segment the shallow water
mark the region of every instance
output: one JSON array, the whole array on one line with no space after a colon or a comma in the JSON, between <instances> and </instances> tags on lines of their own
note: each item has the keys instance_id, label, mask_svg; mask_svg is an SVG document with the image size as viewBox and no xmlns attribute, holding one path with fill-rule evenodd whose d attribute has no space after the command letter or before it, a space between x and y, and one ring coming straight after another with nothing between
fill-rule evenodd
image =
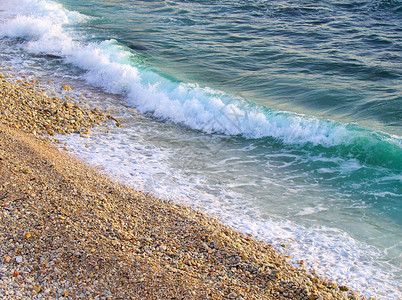
<instances>
[{"instance_id":1,"label":"shallow water","mask_svg":"<svg viewBox=\"0 0 402 300\"><path fill-rule=\"evenodd\" d=\"M112 128L110 133L97 132L86 138L75 136L59 138L68 142L70 149L93 164L99 165L122 181L163 197L200 208L217 216L229 225L277 245L285 242L288 246L280 251L289 252L295 260L303 259L320 273L335 278L364 293L390 299L401 298L402 160L401 131L401 6L396 1L352 2L301 1L297 4L287 1L88 1L67 0L59 2L29 0L16 3L5 1L0 6L1 65L14 67L26 74L55 82L51 87L60 92L62 82L71 85L75 94L98 106L109 110L122 121L123 128Z\"/></svg>"}]
</instances>

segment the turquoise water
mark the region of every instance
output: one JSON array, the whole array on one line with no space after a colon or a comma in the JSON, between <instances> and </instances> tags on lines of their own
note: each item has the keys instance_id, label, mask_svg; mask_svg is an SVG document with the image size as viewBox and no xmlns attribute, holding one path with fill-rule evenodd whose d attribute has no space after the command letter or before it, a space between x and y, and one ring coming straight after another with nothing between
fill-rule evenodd
<instances>
[{"instance_id":1,"label":"turquoise water","mask_svg":"<svg viewBox=\"0 0 402 300\"><path fill-rule=\"evenodd\" d=\"M122 128L114 129L108 134L97 132L87 138L75 136L64 138L74 152L128 183L147 191L213 213L231 226L277 245L285 242L289 253L296 259L304 259L320 273L335 278L369 295L391 300L401 297L402 209L402 56L402 4L398 1L298 1L126 1L49 1L27 0L17 3L7 0L0 4L0 54L2 67L11 66L26 74L54 81L52 88L61 93L59 86L67 81L77 95L84 95L91 104L110 110L122 120Z\"/></svg>"},{"instance_id":2,"label":"turquoise water","mask_svg":"<svg viewBox=\"0 0 402 300\"><path fill-rule=\"evenodd\" d=\"M76 1L63 1L67 6L88 15L103 18L82 26L82 30L95 31L97 41L112 38L132 49L142 58L145 64L163 75L170 74L175 80L194 82L238 95L266 106L304 113L345 122L354 122L397 134L401 133L401 49L402 8L399 1L360 1L354 2L334 1L300 1L296 4L291 1L252 1L85 1L84 5Z\"/></svg>"}]
</instances>

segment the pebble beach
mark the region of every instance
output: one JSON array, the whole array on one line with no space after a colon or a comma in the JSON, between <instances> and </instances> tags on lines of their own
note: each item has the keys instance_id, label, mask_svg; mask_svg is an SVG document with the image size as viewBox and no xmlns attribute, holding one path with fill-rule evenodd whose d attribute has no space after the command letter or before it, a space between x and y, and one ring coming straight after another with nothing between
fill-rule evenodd
<instances>
[{"instance_id":1,"label":"pebble beach","mask_svg":"<svg viewBox=\"0 0 402 300\"><path fill-rule=\"evenodd\" d=\"M304 262L292 263L290 258L279 253L271 245L235 231L209 216L193 209L178 205L167 199L161 199L115 182L100 171L73 157L63 150L54 138L56 134L90 134L96 128L121 125L114 117L95 108L84 108L77 99L51 96L36 80L18 80L6 73L0 73L0 298L7 299L267 299L367 299L362 295L332 280L318 276L311 270L303 269ZM69 86L61 86L67 91Z\"/></svg>"}]
</instances>

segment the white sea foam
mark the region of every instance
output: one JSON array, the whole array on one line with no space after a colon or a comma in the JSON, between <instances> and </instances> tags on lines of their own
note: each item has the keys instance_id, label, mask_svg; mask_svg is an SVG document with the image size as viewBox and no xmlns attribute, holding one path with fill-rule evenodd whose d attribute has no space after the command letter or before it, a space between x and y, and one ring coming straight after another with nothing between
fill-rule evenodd
<instances>
[{"instance_id":1,"label":"white sea foam","mask_svg":"<svg viewBox=\"0 0 402 300\"><path fill-rule=\"evenodd\" d=\"M296 214L296 215L300 216L312 214L319 213L321 211L328 210L321 204L318 205L314 207L309 207L303 208L303 210Z\"/></svg>"}]
</instances>

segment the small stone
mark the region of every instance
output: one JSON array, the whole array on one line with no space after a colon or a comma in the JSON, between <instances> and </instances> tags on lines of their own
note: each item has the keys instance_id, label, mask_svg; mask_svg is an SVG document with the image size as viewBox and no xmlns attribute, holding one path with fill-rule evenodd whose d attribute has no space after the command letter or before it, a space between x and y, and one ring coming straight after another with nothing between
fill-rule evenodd
<instances>
[{"instance_id":1,"label":"small stone","mask_svg":"<svg viewBox=\"0 0 402 300\"><path fill-rule=\"evenodd\" d=\"M29 277L25 279L25 282L30 284L33 283L34 279L35 278Z\"/></svg>"},{"instance_id":2,"label":"small stone","mask_svg":"<svg viewBox=\"0 0 402 300\"><path fill-rule=\"evenodd\" d=\"M164 245L160 245L158 248L158 250L162 252L166 250L168 248Z\"/></svg>"},{"instance_id":3,"label":"small stone","mask_svg":"<svg viewBox=\"0 0 402 300\"><path fill-rule=\"evenodd\" d=\"M0 79L6 78L5 77L3 73L0 73Z\"/></svg>"},{"instance_id":4,"label":"small stone","mask_svg":"<svg viewBox=\"0 0 402 300\"><path fill-rule=\"evenodd\" d=\"M237 293L233 293L233 292L229 294L228 297L230 299L235 299L237 295L235 294Z\"/></svg>"},{"instance_id":5,"label":"small stone","mask_svg":"<svg viewBox=\"0 0 402 300\"><path fill-rule=\"evenodd\" d=\"M349 291L349 288L346 286L339 286L339 289L342 291Z\"/></svg>"},{"instance_id":6,"label":"small stone","mask_svg":"<svg viewBox=\"0 0 402 300\"><path fill-rule=\"evenodd\" d=\"M25 239L28 239L32 236L31 233L29 233L29 232L25 234Z\"/></svg>"},{"instance_id":7,"label":"small stone","mask_svg":"<svg viewBox=\"0 0 402 300\"><path fill-rule=\"evenodd\" d=\"M64 104L66 108L72 108L73 106L73 104L66 102L64 103L66 104Z\"/></svg>"},{"instance_id":8,"label":"small stone","mask_svg":"<svg viewBox=\"0 0 402 300\"><path fill-rule=\"evenodd\" d=\"M335 282L331 282L330 284L329 282L328 288L333 289L337 288L337 284Z\"/></svg>"},{"instance_id":9,"label":"small stone","mask_svg":"<svg viewBox=\"0 0 402 300\"><path fill-rule=\"evenodd\" d=\"M10 263L11 261L11 257L7 256L5 256L4 259L6 263Z\"/></svg>"},{"instance_id":10,"label":"small stone","mask_svg":"<svg viewBox=\"0 0 402 300\"><path fill-rule=\"evenodd\" d=\"M14 278L15 277L19 276L19 273L16 269L13 273Z\"/></svg>"},{"instance_id":11,"label":"small stone","mask_svg":"<svg viewBox=\"0 0 402 300\"><path fill-rule=\"evenodd\" d=\"M40 293L42 289L43 288L39 285L35 285L34 288L34 290L38 293Z\"/></svg>"},{"instance_id":12,"label":"small stone","mask_svg":"<svg viewBox=\"0 0 402 300\"><path fill-rule=\"evenodd\" d=\"M16 255L15 260L17 263L21 263L22 261L22 256L17 256Z\"/></svg>"},{"instance_id":13,"label":"small stone","mask_svg":"<svg viewBox=\"0 0 402 300\"><path fill-rule=\"evenodd\" d=\"M72 91L71 87L68 85L63 85L62 88L63 90L68 91Z\"/></svg>"}]
</instances>

